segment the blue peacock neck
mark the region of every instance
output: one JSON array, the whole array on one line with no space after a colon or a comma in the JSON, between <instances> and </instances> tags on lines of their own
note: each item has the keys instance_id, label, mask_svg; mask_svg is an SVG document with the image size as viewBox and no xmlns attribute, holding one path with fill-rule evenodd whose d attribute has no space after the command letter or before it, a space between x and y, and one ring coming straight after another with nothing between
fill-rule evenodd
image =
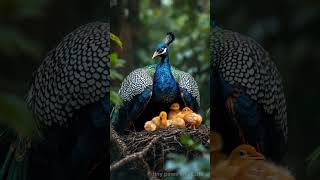
<instances>
[{"instance_id":1,"label":"blue peacock neck","mask_svg":"<svg viewBox=\"0 0 320 180\"><path fill-rule=\"evenodd\" d=\"M169 61L169 57L167 56L163 57L162 56L160 61L157 65L156 70L161 70L161 68L164 68L169 70L170 74L172 74L171 71L171 66Z\"/></svg>"},{"instance_id":2,"label":"blue peacock neck","mask_svg":"<svg viewBox=\"0 0 320 180\"><path fill-rule=\"evenodd\" d=\"M157 64L155 73L154 78L154 82L155 84L164 82L161 80L171 80L175 81L175 80L172 74L171 70L171 66L169 62L169 57L167 56L163 57L162 57L160 62Z\"/></svg>"},{"instance_id":3,"label":"blue peacock neck","mask_svg":"<svg viewBox=\"0 0 320 180\"><path fill-rule=\"evenodd\" d=\"M175 100L178 92L178 86L176 81L171 71L171 67L169 61L169 56L164 56L166 57L162 57L160 63L157 64L156 69L154 76L154 79L153 92L156 101L159 100L170 103Z\"/></svg>"}]
</instances>

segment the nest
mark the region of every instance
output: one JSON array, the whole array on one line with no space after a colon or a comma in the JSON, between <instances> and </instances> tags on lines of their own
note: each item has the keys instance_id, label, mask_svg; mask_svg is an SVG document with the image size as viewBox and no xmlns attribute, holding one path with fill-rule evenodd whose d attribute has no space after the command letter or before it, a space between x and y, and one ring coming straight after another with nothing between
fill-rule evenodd
<instances>
[{"instance_id":1,"label":"nest","mask_svg":"<svg viewBox=\"0 0 320 180\"><path fill-rule=\"evenodd\" d=\"M139 132L131 132L127 135L119 136L111 127L111 146L110 171L114 176L114 178L125 178L129 176L128 173L132 175L132 172L135 176L139 175L151 179L158 179L155 175L157 173L161 173L165 172L164 165L166 157L168 153L175 153L182 154L191 159L201 155L201 153L193 150L180 143L180 137L184 135L188 135L192 137L193 140L204 145L205 147L209 147L209 138L210 128L206 126L195 130L185 128L181 129L170 128L166 129L162 129L152 132L143 131ZM119 174L124 175L119 177Z\"/></svg>"}]
</instances>

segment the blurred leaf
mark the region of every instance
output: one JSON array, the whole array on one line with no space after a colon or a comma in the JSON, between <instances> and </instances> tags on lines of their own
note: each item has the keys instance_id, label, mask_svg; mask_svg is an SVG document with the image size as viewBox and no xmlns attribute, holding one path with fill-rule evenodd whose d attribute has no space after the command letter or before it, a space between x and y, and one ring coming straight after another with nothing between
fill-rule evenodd
<instances>
[{"instance_id":1,"label":"blurred leaf","mask_svg":"<svg viewBox=\"0 0 320 180\"><path fill-rule=\"evenodd\" d=\"M307 172L308 176L320 176L320 146L318 147L309 155L307 159L308 163L307 168Z\"/></svg>"},{"instance_id":2,"label":"blurred leaf","mask_svg":"<svg viewBox=\"0 0 320 180\"><path fill-rule=\"evenodd\" d=\"M161 3L165 6L171 6L173 4L172 0L161 0Z\"/></svg>"},{"instance_id":3,"label":"blurred leaf","mask_svg":"<svg viewBox=\"0 0 320 180\"><path fill-rule=\"evenodd\" d=\"M29 111L24 101L14 96L1 94L0 97L0 123L13 129L19 134L23 136L30 136L35 134L36 129L36 125L31 113Z\"/></svg>"},{"instance_id":4,"label":"blurred leaf","mask_svg":"<svg viewBox=\"0 0 320 180\"><path fill-rule=\"evenodd\" d=\"M111 53L109 56L110 60L111 68L119 68L124 66L125 62L124 60L118 58L118 57L117 53Z\"/></svg>"},{"instance_id":5,"label":"blurred leaf","mask_svg":"<svg viewBox=\"0 0 320 180\"><path fill-rule=\"evenodd\" d=\"M21 33L17 30L15 28L11 27L2 26L1 28L0 26L0 40L1 38L0 45L0 53L1 51L4 53L9 56L15 56L18 54L17 52L26 54L27 55L37 58L41 53L42 49L41 49L39 44L36 42L26 37Z\"/></svg>"},{"instance_id":6,"label":"blurred leaf","mask_svg":"<svg viewBox=\"0 0 320 180\"><path fill-rule=\"evenodd\" d=\"M111 40L113 40L119 47L123 48L123 44L119 37L114 34L110 32L110 36Z\"/></svg>"},{"instance_id":7,"label":"blurred leaf","mask_svg":"<svg viewBox=\"0 0 320 180\"><path fill-rule=\"evenodd\" d=\"M122 75L119 73L114 69L110 69L110 78L113 80L122 80L123 79L123 75Z\"/></svg>"},{"instance_id":8,"label":"blurred leaf","mask_svg":"<svg viewBox=\"0 0 320 180\"><path fill-rule=\"evenodd\" d=\"M183 135L185 136L181 136L180 141L183 145L185 145L192 150L202 152L206 152L206 148L200 143L196 142L188 135Z\"/></svg>"},{"instance_id":9,"label":"blurred leaf","mask_svg":"<svg viewBox=\"0 0 320 180\"><path fill-rule=\"evenodd\" d=\"M123 75L118 72L118 68L120 68L124 66L125 65L125 61L123 59L119 59L118 56L118 54L114 52L112 52L109 56L111 66L110 73L110 77L112 81L122 81L123 79ZM111 101L114 105L118 106L122 105L122 101L118 94L114 89L117 89L116 86L113 86L111 91L110 94L111 94L110 97ZM123 45L119 37L110 32L110 36L113 41L122 48L123 48Z\"/></svg>"},{"instance_id":10,"label":"blurred leaf","mask_svg":"<svg viewBox=\"0 0 320 180\"><path fill-rule=\"evenodd\" d=\"M169 153L167 156L168 159L170 159L166 161L166 165L165 165L167 170L172 171L170 170L175 170L187 162L187 158L183 155L179 154Z\"/></svg>"},{"instance_id":11,"label":"blurred leaf","mask_svg":"<svg viewBox=\"0 0 320 180\"><path fill-rule=\"evenodd\" d=\"M122 101L120 97L119 97L117 92L113 91L110 92L110 97L111 101L114 105L118 105L118 106L122 105Z\"/></svg>"},{"instance_id":12,"label":"blurred leaf","mask_svg":"<svg viewBox=\"0 0 320 180\"><path fill-rule=\"evenodd\" d=\"M20 20L22 20L26 18L29 18L37 16L38 17L42 15L43 13L44 8L48 1L49 0L27 0L29 1L21 0L1 0L0 3L0 10L1 12L5 12L6 14L10 14L16 18Z\"/></svg>"},{"instance_id":13,"label":"blurred leaf","mask_svg":"<svg viewBox=\"0 0 320 180\"><path fill-rule=\"evenodd\" d=\"M29 1L21 0L15 0L17 1L19 5L17 11L17 15L21 17L22 18L27 17L31 17L43 15L42 14L45 6L48 1L49 0L27 0Z\"/></svg>"},{"instance_id":14,"label":"blurred leaf","mask_svg":"<svg viewBox=\"0 0 320 180\"><path fill-rule=\"evenodd\" d=\"M196 179L210 179L210 158L209 154L205 154L202 156L189 161L187 159L184 155L169 153L167 157L168 159L165 164L165 169L168 171L175 171L178 175L179 176L169 177L164 178L167 179L184 179L182 180L189 179L191 180Z\"/></svg>"}]
</instances>

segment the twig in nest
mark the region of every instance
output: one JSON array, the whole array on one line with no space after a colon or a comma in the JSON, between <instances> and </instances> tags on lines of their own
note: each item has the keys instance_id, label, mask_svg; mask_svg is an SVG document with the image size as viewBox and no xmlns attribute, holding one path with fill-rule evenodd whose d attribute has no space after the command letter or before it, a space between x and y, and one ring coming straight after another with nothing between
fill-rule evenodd
<instances>
[{"instance_id":1,"label":"twig in nest","mask_svg":"<svg viewBox=\"0 0 320 180\"><path fill-rule=\"evenodd\" d=\"M165 163L166 155L170 153L177 153L182 154L189 158L198 156L200 152L192 150L186 146L182 145L179 140L183 135L187 135L191 136L194 140L204 145L204 146L209 147L208 139L210 130L208 126L194 130L188 129L162 129L152 132L143 131L137 132L132 131L128 134L118 137L121 138L127 149L126 152L127 154L116 160L112 162L114 163L110 166L110 172L116 172L127 165L133 170L135 169L140 171L142 176L147 177L150 179L155 179L158 173L163 173L167 171L164 168Z\"/></svg>"},{"instance_id":2,"label":"twig in nest","mask_svg":"<svg viewBox=\"0 0 320 180\"><path fill-rule=\"evenodd\" d=\"M159 136L154 138L151 141L142 151L134 153L130 155L129 155L122 159L110 166L110 172L115 170L129 162L130 162L137 159L142 159L145 154L149 151L154 143L158 141L161 137Z\"/></svg>"},{"instance_id":3,"label":"twig in nest","mask_svg":"<svg viewBox=\"0 0 320 180\"><path fill-rule=\"evenodd\" d=\"M127 148L126 144L122 141L122 139L114 129L112 125L110 125L110 141L111 141L115 142L118 147L118 149L122 152L119 152L123 155L126 155L127 153Z\"/></svg>"}]
</instances>

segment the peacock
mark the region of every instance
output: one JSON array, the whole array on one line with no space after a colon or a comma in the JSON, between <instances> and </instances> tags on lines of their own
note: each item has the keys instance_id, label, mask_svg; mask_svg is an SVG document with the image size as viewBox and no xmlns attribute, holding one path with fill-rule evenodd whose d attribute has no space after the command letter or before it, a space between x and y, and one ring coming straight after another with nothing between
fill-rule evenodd
<instances>
[{"instance_id":1,"label":"peacock","mask_svg":"<svg viewBox=\"0 0 320 180\"><path fill-rule=\"evenodd\" d=\"M165 41L162 43L158 44L152 58L160 58L160 63L149 65L145 67L136 69L127 76L122 83L118 93L123 103L119 106L114 107L112 114L112 123L116 131L122 133L128 129L129 125L133 125L134 129L138 131L143 130L144 124L145 122L150 120L162 111L170 112L170 106L174 103L178 103L183 107L190 107L193 111L198 112L200 105L200 96L197 83L192 76L188 73L181 71L170 65L169 50L169 45L175 40L175 36L172 32L168 32Z\"/></svg>"},{"instance_id":2,"label":"peacock","mask_svg":"<svg viewBox=\"0 0 320 180\"><path fill-rule=\"evenodd\" d=\"M251 38L216 26L212 28L210 44L211 54L212 59L211 64L211 89L212 93L211 98L211 106L213 107L212 116L212 125L213 129L221 134L225 143L224 146L224 152L229 154L232 150L240 144L249 144L253 146L267 157L275 161L280 161L283 157L287 149L288 135L286 103L281 77L274 62L271 59L267 51Z\"/></svg>"},{"instance_id":3,"label":"peacock","mask_svg":"<svg viewBox=\"0 0 320 180\"><path fill-rule=\"evenodd\" d=\"M101 161L105 158L107 150L107 135L110 115L109 92L109 88L110 84L109 79L109 53L110 47L109 34L110 26L108 22L94 22L79 27L63 38L56 48L50 51L33 74L33 79L27 97L27 103L34 116L35 121L37 125L37 132L42 137L36 141L29 137L15 136L8 151L6 159L0 166L0 180L37 180L39 179L66 180L74 179L77 180L93 178L92 172L97 172L97 167Z\"/></svg>"}]
</instances>

